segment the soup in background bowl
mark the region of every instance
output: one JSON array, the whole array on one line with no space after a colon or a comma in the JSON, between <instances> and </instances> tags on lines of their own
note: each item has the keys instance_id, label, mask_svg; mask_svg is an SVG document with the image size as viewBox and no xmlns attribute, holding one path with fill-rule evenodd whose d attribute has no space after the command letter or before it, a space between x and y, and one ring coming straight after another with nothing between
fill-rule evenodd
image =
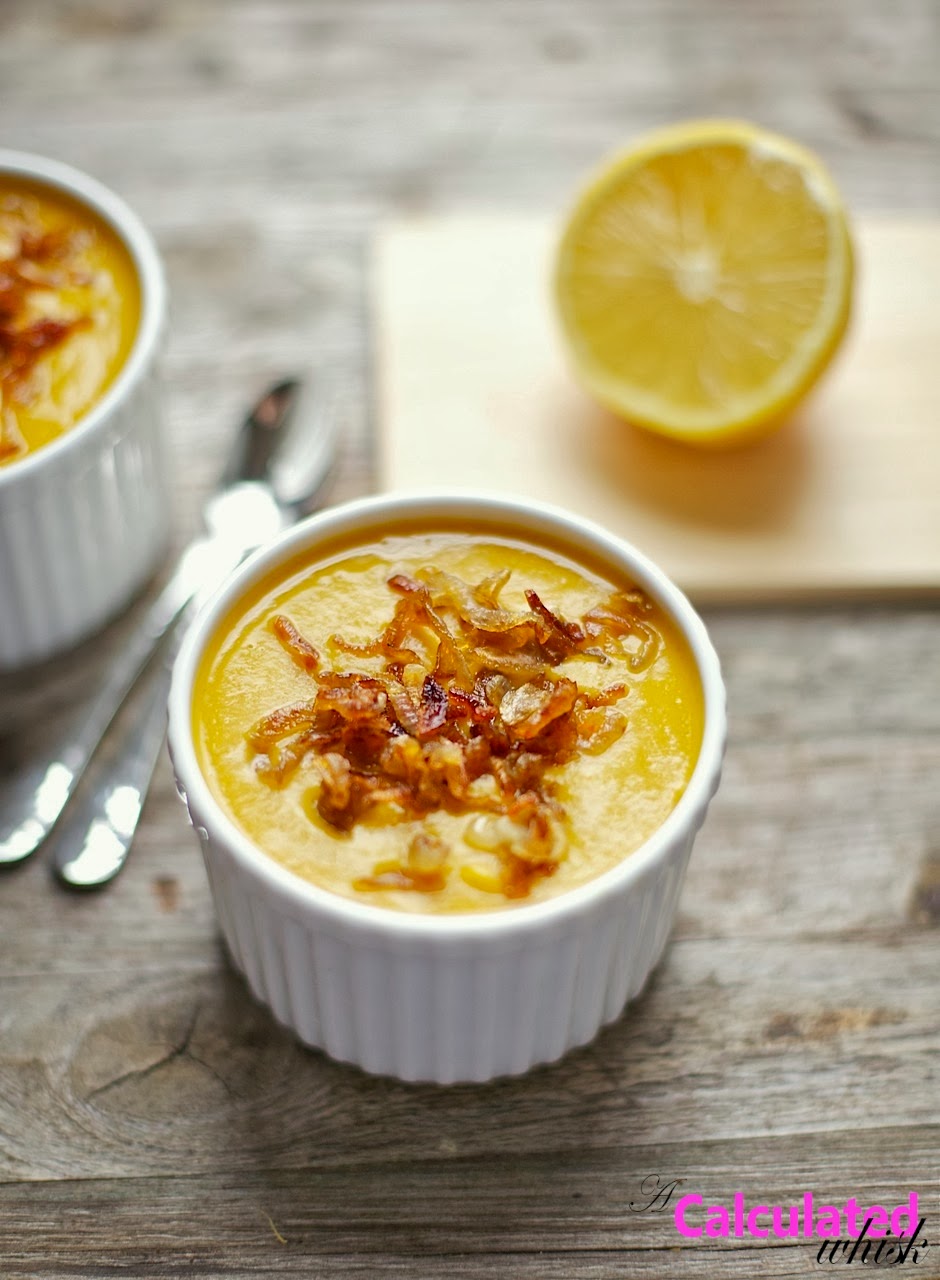
<instances>
[{"instance_id":1,"label":"soup in background bowl","mask_svg":"<svg viewBox=\"0 0 940 1280\"><path fill-rule=\"evenodd\" d=\"M0 467L39 449L75 425L99 400L123 367L137 334L140 312L140 284L130 253L118 235L96 212L62 191L0 171Z\"/></svg>"}]
</instances>

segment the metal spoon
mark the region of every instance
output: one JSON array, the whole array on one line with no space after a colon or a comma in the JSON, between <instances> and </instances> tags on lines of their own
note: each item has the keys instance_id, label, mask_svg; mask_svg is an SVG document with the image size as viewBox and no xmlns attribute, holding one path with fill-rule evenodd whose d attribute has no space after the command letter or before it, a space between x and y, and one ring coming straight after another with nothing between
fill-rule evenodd
<instances>
[{"instance_id":1,"label":"metal spoon","mask_svg":"<svg viewBox=\"0 0 940 1280\"><path fill-rule=\"evenodd\" d=\"M291 422L302 420L300 382L288 379L267 391L247 418L219 490L207 502L203 512L208 531L186 546L168 582L116 655L101 686L67 718L51 762L40 762L22 773L5 799L5 814L0 824L0 865L18 863L35 852L55 825L104 735L133 686L188 604L199 592L217 584L252 549L284 527L287 516L265 476L276 469L281 443ZM309 478L307 495L323 480L335 451L335 418L325 413L312 437L314 443L306 459ZM295 475L284 478L299 493L306 486ZM303 458L296 457L293 468L302 472Z\"/></svg>"},{"instance_id":2,"label":"metal spoon","mask_svg":"<svg viewBox=\"0 0 940 1280\"><path fill-rule=\"evenodd\" d=\"M166 708L172 662L166 658L144 683L133 723L122 731L116 724L105 736L109 759L93 789L78 792L49 837L54 845L53 865L59 878L72 888L94 888L105 884L117 875L127 859L162 746L166 728ZM182 623L176 624L180 633L185 629Z\"/></svg>"},{"instance_id":3,"label":"metal spoon","mask_svg":"<svg viewBox=\"0 0 940 1280\"><path fill-rule=\"evenodd\" d=\"M174 625L161 661L138 700L133 717L121 718L105 736L106 762L94 784L70 806L55 830L54 867L60 879L70 887L86 889L103 886L117 875L127 859L164 739L172 663L189 621L221 579L213 577L196 593ZM253 488L251 515L259 536L250 527L241 529L239 561L264 540L294 522L321 495L335 460L337 414L321 399L304 413L304 401L297 407L294 393L289 412L293 428L285 438L282 404L268 406L264 399L249 417L225 474L230 486L209 503L207 522L217 533L247 512L247 491ZM231 494L238 493L238 506L231 499ZM272 420L265 421L269 407Z\"/></svg>"}]
</instances>

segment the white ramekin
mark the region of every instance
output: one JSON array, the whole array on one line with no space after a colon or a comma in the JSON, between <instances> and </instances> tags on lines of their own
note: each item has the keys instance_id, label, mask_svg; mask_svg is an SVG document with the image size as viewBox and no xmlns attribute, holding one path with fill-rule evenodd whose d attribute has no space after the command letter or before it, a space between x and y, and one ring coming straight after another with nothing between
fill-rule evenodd
<instances>
[{"instance_id":1,"label":"white ramekin","mask_svg":"<svg viewBox=\"0 0 940 1280\"><path fill-rule=\"evenodd\" d=\"M368 1071L412 1081L481 1081L526 1070L587 1042L642 989L670 934L690 849L719 781L726 731L724 690L717 658L702 622L679 590L639 551L580 518L528 500L482 495L383 496L349 503L301 523L247 561L204 609L185 639L175 667L169 707L169 743L177 781L201 843L218 917L232 958L256 995L307 1044ZM704 690L705 726L700 755L689 785L674 811L645 845L600 877L553 899L498 911L448 916L411 915L343 898L300 879L258 850L221 810L200 770L192 737L193 682L204 649L224 616L249 587L285 561L345 534L380 534L390 520L459 521L482 537L488 523L539 542L543 537L610 565L641 585L676 622L692 648Z\"/></svg>"},{"instance_id":2,"label":"white ramekin","mask_svg":"<svg viewBox=\"0 0 940 1280\"><path fill-rule=\"evenodd\" d=\"M138 334L123 368L108 391L79 423L42 449L0 469L0 670L11 670L59 653L93 632L126 604L154 570L169 538L169 489L156 366L166 324L166 291L161 263L148 231L124 202L97 181L57 161L0 149L0 175L14 175L64 192L94 211L117 233L132 257L141 285L141 313Z\"/></svg>"}]
</instances>

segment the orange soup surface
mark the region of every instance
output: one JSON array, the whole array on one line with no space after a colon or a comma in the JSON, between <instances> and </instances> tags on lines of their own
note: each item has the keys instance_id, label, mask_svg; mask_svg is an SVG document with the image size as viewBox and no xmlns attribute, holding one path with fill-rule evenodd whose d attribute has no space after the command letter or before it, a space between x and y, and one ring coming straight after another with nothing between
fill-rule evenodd
<instances>
[{"instance_id":1,"label":"orange soup surface","mask_svg":"<svg viewBox=\"0 0 940 1280\"><path fill-rule=\"evenodd\" d=\"M0 466L11 464L58 438L91 410L113 382L125 362L136 337L140 312L140 288L137 273L128 250L113 230L93 211L56 189L0 173Z\"/></svg>"},{"instance_id":2,"label":"orange soup surface","mask_svg":"<svg viewBox=\"0 0 940 1280\"><path fill-rule=\"evenodd\" d=\"M646 594L601 565L582 563L558 547L536 545L499 529L464 530L401 525L360 543L348 541L287 565L254 587L219 626L198 671L191 714L201 767L222 809L256 846L299 877L345 897L411 912L460 912L501 909L554 896L596 877L627 857L656 831L681 797L694 767L702 738L703 696L693 657L676 625Z\"/></svg>"}]
</instances>

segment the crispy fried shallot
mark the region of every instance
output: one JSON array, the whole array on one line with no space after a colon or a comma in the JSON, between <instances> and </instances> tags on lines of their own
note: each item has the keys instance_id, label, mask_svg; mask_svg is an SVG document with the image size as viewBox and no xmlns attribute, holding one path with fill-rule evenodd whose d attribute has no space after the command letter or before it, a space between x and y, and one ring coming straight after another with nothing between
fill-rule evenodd
<instances>
[{"instance_id":1,"label":"crispy fried shallot","mask_svg":"<svg viewBox=\"0 0 940 1280\"><path fill-rule=\"evenodd\" d=\"M300 633L291 620L284 615L277 615L272 622L272 630L283 647L301 669L313 674L318 670L320 663L319 653Z\"/></svg>"},{"instance_id":2,"label":"crispy fried shallot","mask_svg":"<svg viewBox=\"0 0 940 1280\"><path fill-rule=\"evenodd\" d=\"M309 728L315 723L317 713L315 699L284 706L266 715L249 730L246 736L250 746L260 752L267 752L271 745L283 738Z\"/></svg>"},{"instance_id":3,"label":"crispy fried shallot","mask_svg":"<svg viewBox=\"0 0 940 1280\"><path fill-rule=\"evenodd\" d=\"M649 613L651 606L645 595L637 590L615 593L608 601L591 609L583 618L585 632L590 636L601 638L608 647L618 639L629 636L634 637L638 642L637 646L628 651L628 664L632 672L639 673L651 666L658 656L661 646L661 638L653 626L639 615Z\"/></svg>"},{"instance_id":4,"label":"crispy fried shallot","mask_svg":"<svg viewBox=\"0 0 940 1280\"><path fill-rule=\"evenodd\" d=\"M507 693L500 702L500 716L511 738L522 741L536 738L555 720L571 711L578 695L578 686L571 680L562 678L555 680L544 680L540 683L527 683Z\"/></svg>"},{"instance_id":5,"label":"crispy fried shallot","mask_svg":"<svg viewBox=\"0 0 940 1280\"><path fill-rule=\"evenodd\" d=\"M271 711L245 734L259 779L280 788L311 758L317 761L320 784L308 794L319 818L339 832L350 832L360 821L393 822L427 818L436 812L471 815L464 842L497 859L497 877L468 864L460 869L464 881L511 898L525 897L540 878L553 874L566 852L565 815L548 770L582 753L600 754L625 732L628 718L617 705L630 691L622 680L599 689L580 689L569 662L564 676L553 669L573 658L626 654L628 668L637 673L655 661L661 643L645 596L638 591L616 593L576 620L562 619L531 589L525 591L528 611L508 611L498 602L510 575L505 570L474 585L434 568L424 568L414 577L398 572L387 581L397 598L390 621L375 640L353 644L335 635L328 639L334 651L379 662L370 672L321 670L321 655L284 614L273 619L274 634L294 662L312 678L311 697ZM403 889L434 893L445 885L455 855L440 838L426 831L413 835L404 858L377 864L372 875L354 881L360 890Z\"/></svg>"},{"instance_id":6,"label":"crispy fried shallot","mask_svg":"<svg viewBox=\"0 0 940 1280\"><path fill-rule=\"evenodd\" d=\"M355 889L365 891L391 888L410 889L422 892L436 892L445 886L449 869L447 863L449 852L447 844L438 837L425 833L419 833L413 837L409 845L407 859L404 865L397 861L381 862L374 870L371 876L359 878L353 882Z\"/></svg>"},{"instance_id":7,"label":"crispy fried shallot","mask_svg":"<svg viewBox=\"0 0 940 1280\"><path fill-rule=\"evenodd\" d=\"M602 706L577 712L576 721L580 747L583 752L593 755L601 754L624 734L627 726L627 716L616 707Z\"/></svg>"}]
</instances>

